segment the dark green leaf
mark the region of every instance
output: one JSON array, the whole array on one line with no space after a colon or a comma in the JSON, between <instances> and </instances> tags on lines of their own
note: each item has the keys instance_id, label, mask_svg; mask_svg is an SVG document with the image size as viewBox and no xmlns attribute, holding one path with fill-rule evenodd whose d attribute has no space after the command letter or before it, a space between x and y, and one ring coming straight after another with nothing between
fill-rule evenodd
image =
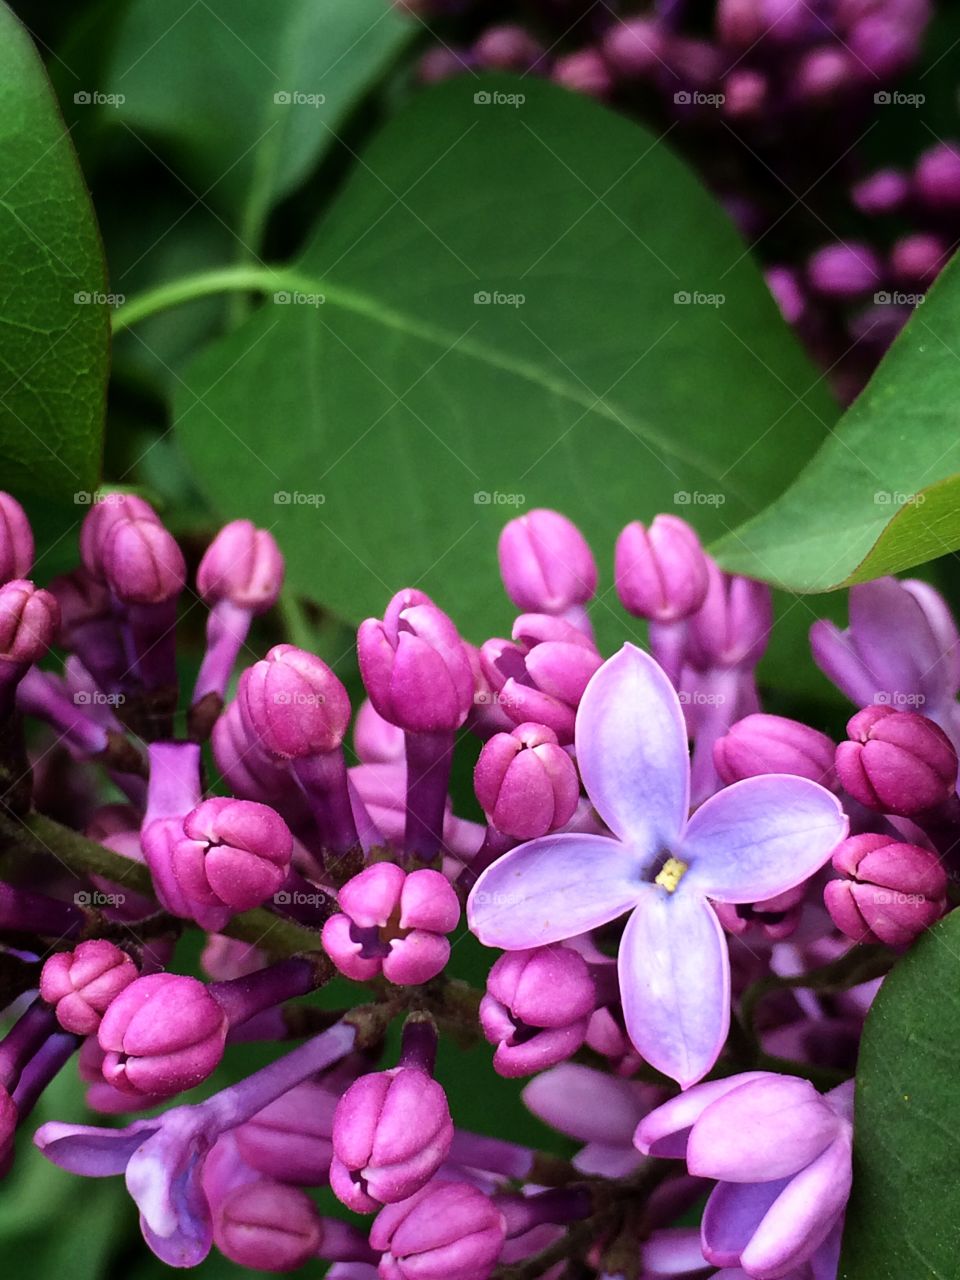
<instances>
[{"instance_id":1,"label":"dark green leaf","mask_svg":"<svg viewBox=\"0 0 960 1280\"><path fill-rule=\"evenodd\" d=\"M854 1188L847 1218L840 1280L954 1280L960 1253L960 1182L957 1178L957 1134L960 1129L960 1085L957 1070L957 1047L960 1040L960 915L955 911L923 937L887 978L868 1016L859 1058L855 1128Z\"/></svg>"},{"instance_id":2,"label":"dark green leaf","mask_svg":"<svg viewBox=\"0 0 960 1280\"><path fill-rule=\"evenodd\" d=\"M28 34L5 5L0 4L0 305L0 447L4 462L3 486L19 492L45 493L59 498L94 487L99 474L108 358L108 310L104 264L92 209L75 156L43 67Z\"/></svg>"},{"instance_id":3,"label":"dark green leaf","mask_svg":"<svg viewBox=\"0 0 960 1280\"><path fill-rule=\"evenodd\" d=\"M615 532L626 520L677 509L715 537L780 491L815 449L834 413L831 401L781 320L761 277L723 213L661 140L584 99L539 82L461 80L419 95L371 147L300 261L277 282L277 292L248 323L199 358L176 397L177 427L201 484L224 516L245 514L275 529L287 553L291 586L350 618L381 609L388 593L411 581L438 595L474 638L507 617L493 559L497 534L506 518L538 504L561 508L584 526L605 568L596 620L608 636L617 613L608 567ZM474 94L524 94L520 109Z\"/></svg>"}]
</instances>

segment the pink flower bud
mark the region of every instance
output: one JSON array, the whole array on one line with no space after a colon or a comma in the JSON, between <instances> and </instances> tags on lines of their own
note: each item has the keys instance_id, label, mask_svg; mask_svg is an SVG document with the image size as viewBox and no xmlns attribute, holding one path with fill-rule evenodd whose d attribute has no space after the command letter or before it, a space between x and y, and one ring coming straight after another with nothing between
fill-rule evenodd
<instances>
[{"instance_id":1,"label":"pink flower bud","mask_svg":"<svg viewBox=\"0 0 960 1280\"><path fill-rule=\"evenodd\" d=\"M103 1016L112 1001L138 977L138 969L130 956L108 940L94 939L79 943L73 951L55 953L45 961L41 975L40 993L43 1000L55 1008L57 1019L64 1030L82 1036L96 1036Z\"/></svg>"},{"instance_id":2,"label":"pink flower bud","mask_svg":"<svg viewBox=\"0 0 960 1280\"><path fill-rule=\"evenodd\" d=\"M334 1113L339 1100L336 1094L316 1082L308 1081L290 1090L233 1131L240 1154L246 1163L263 1175L298 1185L317 1186L327 1182L332 1155L332 1136Z\"/></svg>"},{"instance_id":3,"label":"pink flower bud","mask_svg":"<svg viewBox=\"0 0 960 1280\"><path fill-rule=\"evenodd\" d=\"M954 143L945 142L932 147L921 156L915 170L915 181L919 197L930 207L937 210L955 210L960 207L960 148Z\"/></svg>"},{"instance_id":4,"label":"pink flower bud","mask_svg":"<svg viewBox=\"0 0 960 1280\"><path fill-rule=\"evenodd\" d=\"M936 854L918 846L891 840L888 836L870 833L852 837L842 842L833 855L833 866L845 879L829 881L824 890L824 899L833 921L842 932L857 942L878 942L897 947L906 946L944 914L946 908L947 875Z\"/></svg>"},{"instance_id":5,"label":"pink flower bud","mask_svg":"<svg viewBox=\"0 0 960 1280\"><path fill-rule=\"evenodd\" d=\"M882 266L875 252L867 244L850 242L839 242L825 246L813 254L807 264L808 279L812 287L825 296L843 299L852 299L874 291L880 286L882 275Z\"/></svg>"},{"instance_id":6,"label":"pink flower bud","mask_svg":"<svg viewBox=\"0 0 960 1280\"><path fill-rule=\"evenodd\" d=\"M617 592L624 607L635 616L663 622L671 622L687 618L701 607L706 597L709 583L707 561L696 533L686 521L673 515L657 515L648 529L638 521L625 526L617 541L615 556L615 575Z\"/></svg>"},{"instance_id":7,"label":"pink flower bud","mask_svg":"<svg viewBox=\"0 0 960 1280\"><path fill-rule=\"evenodd\" d=\"M330 1173L331 1187L342 1202L357 1212L372 1212L382 1204L394 1204L415 1194L426 1184L446 1158L453 1138L453 1126L445 1094L441 1086L422 1070L400 1066L388 1071L361 1076L344 1094L336 1109L333 1130L334 1157Z\"/></svg>"},{"instance_id":8,"label":"pink flower bud","mask_svg":"<svg viewBox=\"0 0 960 1280\"><path fill-rule=\"evenodd\" d=\"M205 801L186 816L183 825L184 837L171 848L171 870L192 910L192 915L205 929L221 930L234 914L258 907L279 890L288 873L294 840L285 822L275 810L263 804L224 797L214 797Z\"/></svg>"},{"instance_id":9,"label":"pink flower bud","mask_svg":"<svg viewBox=\"0 0 960 1280\"><path fill-rule=\"evenodd\" d=\"M535 509L508 522L501 532L498 543L498 556L501 574L507 594L513 603L522 610L547 614L563 614L574 606L586 604L595 594L597 583L597 569L590 549L580 530L565 516L549 509Z\"/></svg>"},{"instance_id":10,"label":"pink flower bud","mask_svg":"<svg viewBox=\"0 0 960 1280\"><path fill-rule=\"evenodd\" d=\"M191 977L160 972L139 978L113 1000L103 1017L97 1037L104 1054L103 1075L106 1082L127 1093L170 1096L201 1083L220 1063L228 1028L225 1012L203 983Z\"/></svg>"},{"instance_id":11,"label":"pink flower bud","mask_svg":"<svg viewBox=\"0 0 960 1280\"><path fill-rule=\"evenodd\" d=\"M255 614L260 614L271 608L278 598L284 579L284 561L273 535L266 530L256 528L251 521L240 519L232 522L223 527L209 546L197 569L197 591L208 606L226 600Z\"/></svg>"},{"instance_id":12,"label":"pink flower bud","mask_svg":"<svg viewBox=\"0 0 960 1280\"><path fill-rule=\"evenodd\" d=\"M287 643L272 647L264 659L254 664L243 673L238 688L238 699L245 724L264 750L273 758L291 760L332 752L340 747L349 725L350 702L343 684L320 658Z\"/></svg>"},{"instance_id":13,"label":"pink flower bud","mask_svg":"<svg viewBox=\"0 0 960 1280\"><path fill-rule=\"evenodd\" d=\"M925 288L931 284L950 257L950 246L939 236L932 233L918 232L901 238L891 247L890 266L896 280L907 288Z\"/></svg>"},{"instance_id":14,"label":"pink flower bud","mask_svg":"<svg viewBox=\"0 0 960 1280\"><path fill-rule=\"evenodd\" d=\"M375 709L384 719L408 732L452 732L461 726L472 706L474 687L469 655L452 621L423 593L410 588L393 597L382 620L370 618L361 624L358 633L358 657L362 678Z\"/></svg>"},{"instance_id":15,"label":"pink flower bud","mask_svg":"<svg viewBox=\"0 0 960 1280\"><path fill-rule=\"evenodd\" d=\"M505 1239L506 1225L502 1213L486 1195L468 1183L434 1182L413 1197L397 1205L388 1206L379 1213L370 1231L370 1245L383 1254L379 1269L381 1280L474 1280L487 1280L498 1258Z\"/></svg>"},{"instance_id":16,"label":"pink flower bud","mask_svg":"<svg viewBox=\"0 0 960 1280\"><path fill-rule=\"evenodd\" d=\"M869 216L879 216L897 211L908 199L910 192L910 181L906 174L896 168L885 168L877 171L855 185L851 191L851 197L854 204L860 211Z\"/></svg>"},{"instance_id":17,"label":"pink flower bud","mask_svg":"<svg viewBox=\"0 0 960 1280\"><path fill-rule=\"evenodd\" d=\"M0 491L0 583L27 577L32 569L35 552L33 533L27 516L20 504L8 493Z\"/></svg>"},{"instance_id":18,"label":"pink flower bud","mask_svg":"<svg viewBox=\"0 0 960 1280\"><path fill-rule=\"evenodd\" d=\"M769 268L765 274L766 282L777 303L783 317L789 325L793 326L799 323L807 312L807 298L797 272L789 267L778 265Z\"/></svg>"},{"instance_id":19,"label":"pink flower bud","mask_svg":"<svg viewBox=\"0 0 960 1280\"><path fill-rule=\"evenodd\" d=\"M607 63L620 78L629 79L645 77L664 65L663 60L664 41L662 33L654 22L643 18L613 21L604 36L602 48Z\"/></svg>"},{"instance_id":20,"label":"pink flower bud","mask_svg":"<svg viewBox=\"0 0 960 1280\"><path fill-rule=\"evenodd\" d=\"M847 730L850 740L839 744L836 754L836 770L841 783L853 797L868 808L901 816L918 814L942 804L955 794L958 765L956 750L943 730L930 719L914 712L897 711L885 705L864 708L849 720Z\"/></svg>"},{"instance_id":21,"label":"pink flower bud","mask_svg":"<svg viewBox=\"0 0 960 1280\"><path fill-rule=\"evenodd\" d=\"M734 936L741 937L753 928L757 930L770 941L781 941L791 936L799 925L807 889L807 881L772 898L750 904L713 904L713 908L727 932Z\"/></svg>"},{"instance_id":22,"label":"pink flower bud","mask_svg":"<svg viewBox=\"0 0 960 1280\"><path fill-rule=\"evenodd\" d=\"M474 781L476 794L490 822L500 831L518 840L533 839L558 829L570 821L576 809L580 792L577 770L568 753L559 746L556 734L547 727L531 723L519 726L511 733L497 734L486 743L475 766Z\"/></svg>"},{"instance_id":23,"label":"pink flower bud","mask_svg":"<svg viewBox=\"0 0 960 1280\"><path fill-rule=\"evenodd\" d=\"M548 947L505 953L492 967L479 1011L481 1026L488 1041L497 1045L493 1065L500 1075L514 1077L532 1074L570 1057L585 1041L590 1017L596 1005L596 988L584 958L578 952L566 947Z\"/></svg>"},{"instance_id":24,"label":"pink flower bud","mask_svg":"<svg viewBox=\"0 0 960 1280\"><path fill-rule=\"evenodd\" d=\"M0 661L25 666L35 662L44 656L54 642L60 623L60 611L55 597L48 591L35 587L31 581L16 579L0 586Z\"/></svg>"},{"instance_id":25,"label":"pink flower bud","mask_svg":"<svg viewBox=\"0 0 960 1280\"><path fill-rule=\"evenodd\" d=\"M607 65L600 52L593 48L589 47L557 57L551 72L551 78L557 83L576 92L599 98L607 97L613 86L613 78Z\"/></svg>"},{"instance_id":26,"label":"pink flower bud","mask_svg":"<svg viewBox=\"0 0 960 1280\"><path fill-rule=\"evenodd\" d=\"M859 65L853 57L844 48L834 45L820 45L809 50L800 57L794 75L794 87L798 98L808 100L820 106L846 98L851 83L856 77Z\"/></svg>"},{"instance_id":27,"label":"pink flower bud","mask_svg":"<svg viewBox=\"0 0 960 1280\"><path fill-rule=\"evenodd\" d=\"M101 552L101 564L103 575L116 596L125 604L157 604L171 600L182 590L186 580L186 568L182 553L174 538L155 518L120 519L111 525L103 540Z\"/></svg>"},{"instance_id":28,"label":"pink flower bud","mask_svg":"<svg viewBox=\"0 0 960 1280\"><path fill-rule=\"evenodd\" d=\"M696 669L703 671L715 667L728 668L744 665L756 665L765 650L772 626L772 605L770 589L766 584L742 577L723 574L712 560L708 560L709 587L703 605L688 621L688 659Z\"/></svg>"},{"instance_id":29,"label":"pink flower bud","mask_svg":"<svg viewBox=\"0 0 960 1280\"><path fill-rule=\"evenodd\" d=\"M114 525L125 520L147 520L159 524L159 518L150 504L135 494L110 493L96 500L85 517L80 532L80 552L84 566L89 574L101 582L104 578L102 559L106 541Z\"/></svg>"},{"instance_id":30,"label":"pink flower bud","mask_svg":"<svg viewBox=\"0 0 960 1280\"><path fill-rule=\"evenodd\" d=\"M300 1189L264 1179L238 1187L221 1203L214 1225L214 1240L218 1249L231 1261L245 1268L275 1272L291 1271L302 1266L318 1254L323 1236L321 1219L311 1199Z\"/></svg>"},{"instance_id":31,"label":"pink flower bud","mask_svg":"<svg viewBox=\"0 0 960 1280\"><path fill-rule=\"evenodd\" d=\"M834 767L835 743L824 734L804 724L785 717L763 714L753 714L740 720L714 744L714 762L719 775L725 784L764 774L780 773L804 777L832 788L836 781Z\"/></svg>"},{"instance_id":32,"label":"pink flower bud","mask_svg":"<svg viewBox=\"0 0 960 1280\"><path fill-rule=\"evenodd\" d=\"M543 46L520 25L506 23L486 29L473 46L473 57L477 66L487 70L512 71L529 71L543 55Z\"/></svg>"},{"instance_id":33,"label":"pink flower bud","mask_svg":"<svg viewBox=\"0 0 960 1280\"><path fill-rule=\"evenodd\" d=\"M415 985L430 980L443 970L449 957L450 945L446 935L456 928L460 918L460 903L450 883L440 872L425 868L408 874L391 862L371 865L344 885L338 896L341 913L325 922L322 937L324 949L344 975L363 982L381 973L396 985Z\"/></svg>"}]
</instances>

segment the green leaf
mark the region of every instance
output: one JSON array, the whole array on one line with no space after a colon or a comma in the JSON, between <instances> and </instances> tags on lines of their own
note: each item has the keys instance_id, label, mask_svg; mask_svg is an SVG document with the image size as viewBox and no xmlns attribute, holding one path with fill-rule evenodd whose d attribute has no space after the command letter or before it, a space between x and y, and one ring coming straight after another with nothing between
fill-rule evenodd
<instances>
[{"instance_id":1,"label":"green leaf","mask_svg":"<svg viewBox=\"0 0 960 1280\"><path fill-rule=\"evenodd\" d=\"M915 313L868 385L811 462L784 495L760 515L724 539L716 551L725 567L801 591L823 591L912 567L960 547L960 358L957 336L960 313L960 263L954 259Z\"/></svg>"},{"instance_id":2,"label":"green leaf","mask_svg":"<svg viewBox=\"0 0 960 1280\"><path fill-rule=\"evenodd\" d=\"M40 59L26 31L6 6L0 4L0 257L0 448L3 458L3 485L20 493L42 493L58 498L95 486L100 466L109 345L105 269L92 208L73 150Z\"/></svg>"},{"instance_id":3,"label":"green leaf","mask_svg":"<svg viewBox=\"0 0 960 1280\"><path fill-rule=\"evenodd\" d=\"M847 1215L840 1280L902 1280L907 1277L953 1280L960 1251L960 1186L956 1174L956 1136L960 1128L960 1083L957 1071L957 1045L960 1040L960 913L953 912L925 935L887 977L868 1017L858 1061L853 1192Z\"/></svg>"},{"instance_id":4,"label":"green leaf","mask_svg":"<svg viewBox=\"0 0 960 1280\"><path fill-rule=\"evenodd\" d=\"M276 202L296 189L332 143L356 103L414 31L384 0L236 0L134 0L118 33L106 89L124 100L109 111L108 122L134 131L150 148L159 144L205 204L227 215L236 234L252 254L257 251L267 216Z\"/></svg>"},{"instance_id":5,"label":"green leaf","mask_svg":"<svg viewBox=\"0 0 960 1280\"><path fill-rule=\"evenodd\" d=\"M602 634L634 624L619 618L608 567L616 531L626 520L677 509L714 537L778 494L816 447L835 413L830 399L780 318L758 271L722 211L662 141L591 102L541 82L459 80L419 94L371 146L300 260L277 278L277 292L246 324L199 357L176 396L176 425L199 482L223 516L245 514L274 529L288 556L290 584L349 619L382 609L389 592L412 582L437 595L475 638L508 616L494 565L496 536L506 518L540 504L560 508L584 526L606 570L595 615ZM525 99L518 108L482 96L518 93Z\"/></svg>"}]
</instances>

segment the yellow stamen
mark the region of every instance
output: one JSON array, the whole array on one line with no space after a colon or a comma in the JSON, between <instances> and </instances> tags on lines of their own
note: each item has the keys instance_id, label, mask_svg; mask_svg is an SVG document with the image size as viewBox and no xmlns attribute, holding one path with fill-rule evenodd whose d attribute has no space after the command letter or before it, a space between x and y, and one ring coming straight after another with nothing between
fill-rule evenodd
<instances>
[{"instance_id":1,"label":"yellow stamen","mask_svg":"<svg viewBox=\"0 0 960 1280\"><path fill-rule=\"evenodd\" d=\"M688 869L688 864L681 860L670 856L655 879L655 883L659 886L664 888L672 894L678 886L681 879Z\"/></svg>"}]
</instances>

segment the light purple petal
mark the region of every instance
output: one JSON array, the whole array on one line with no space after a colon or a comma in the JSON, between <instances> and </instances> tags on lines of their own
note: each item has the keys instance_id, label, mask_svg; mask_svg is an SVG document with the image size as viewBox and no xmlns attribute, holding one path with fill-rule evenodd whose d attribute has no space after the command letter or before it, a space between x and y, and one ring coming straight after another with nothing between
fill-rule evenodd
<instances>
[{"instance_id":1,"label":"light purple petal","mask_svg":"<svg viewBox=\"0 0 960 1280\"><path fill-rule=\"evenodd\" d=\"M848 632L842 631L832 622L824 619L814 623L810 630L811 653L816 664L832 683L853 703L859 707L871 703L878 689L875 676L869 671L860 656Z\"/></svg>"},{"instance_id":2,"label":"light purple petal","mask_svg":"<svg viewBox=\"0 0 960 1280\"><path fill-rule=\"evenodd\" d=\"M642 1263L644 1276L657 1280L669 1280L698 1274L709 1266L703 1256L698 1229L681 1227L656 1230L642 1246Z\"/></svg>"},{"instance_id":3,"label":"light purple petal","mask_svg":"<svg viewBox=\"0 0 960 1280\"><path fill-rule=\"evenodd\" d=\"M47 1159L62 1168L84 1176L103 1177L123 1174L130 1159L139 1147L157 1130L158 1121L139 1121L124 1129L113 1129L49 1122L41 1126L34 1136L34 1142Z\"/></svg>"},{"instance_id":4,"label":"light purple petal","mask_svg":"<svg viewBox=\"0 0 960 1280\"><path fill-rule=\"evenodd\" d=\"M758 1280L776 1280L791 1268L808 1260L829 1235L845 1207L852 1181L851 1132L845 1128L831 1146L808 1167L791 1179L764 1217L741 1257L742 1266Z\"/></svg>"},{"instance_id":5,"label":"light purple petal","mask_svg":"<svg viewBox=\"0 0 960 1280\"><path fill-rule=\"evenodd\" d=\"M919 602L892 576L852 586L849 596L850 629L857 649L866 667L873 675L876 690L907 695L920 692L923 675L936 669L941 655L933 632Z\"/></svg>"},{"instance_id":6,"label":"light purple petal","mask_svg":"<svg viewBox=\"0 0 960 1280\"><path fill-rule=\"evenodd\" d=\"M165 1113L163 1126L154 1137L142 1145L130 1160L126 1172L126 1188L141 1212L141 1226L145 1239L157 1256L171 1265L184 1266L197 1265L209 1251L212 1241L211 1213L202 1186L203 1163L212 1144L213 1134L205 1132L199 1108L182 1107Z\"/></svg>"},{"instance_id":7,"label":"light purple petal","mask_svg":"<svg viewBox=\"0 0 960 1280\"><path fill-rule=\"evenodd\" d=\"M619 976L626 1028L636 1048L651 1065L677 1081L684 1089L700 1080L713 1066L727 1037L730 1015L730 967L725 936L717 916L704 899L692 893L672 893L648 885L625 928L619 952Z\"/></svg>"},{"instance_id":8,"label":"light purple petal","mask_svg":"<svg viewBox=\"0 0 960 1280\"><path fill-rule=\"evenodd\" d=\"M701 1226L703 1254L715 1265L736 1267L740 1261L741 1255L754 1235L768 1210L789 1183L784 1179L777 1182L746 1184L719 1183L710 1195L705 1208Z\"/></svg>"},{"instance_id":9,"label":"light purple petal","mask_svg":"<svg viewBox=\"0 0 960 1280\"><path fill-rule=\"evenodd\" d=\"M802 883L826 863L835 847L847 834L848 820L836 796L818 784L801 777L771 774L736 782L707 800L690 820L677 855L690 864L680 888L685 892L693 890L721 902L746 903L766 900Z\"/></svg>"},{"instance_id":10,"label":"light purple petal","mask_svg":"<svg viewBox=\"0 0 960 1280\"><path fill-rule=\"evenodd\" d=\"M702 1113L717 1100L750 1081L781 1078L774 1073L750 1072L700 1084L662 1104L641 1121L634 1136L634 1144L642 1154L681 1159L685 1158L690 1130Z\"/></svg>"},{"instance_id":11,"label":"light purple petal","mask_svg":"<svg viewBox=\"0 0 960 1280\"><path fill-rule=\"evenodd\" d=\"M574 1167L584 1173L593 1174L608 1178L618 1178L625 1177L636 1170L642 1161L639 1153L632 1147L628 1147L598 1143L587 1143L572 1160Z\"/></svg>"},{"instance_id":12,"label":"light purple petal","mask_svg":"<svg viewBox=\"0 0 960 1280\"><path fill-rule=\"evenodd\" d=\"M632 1135L643 1114L642 1096L637 1086L629 1081L575 1063L564 1063L538 1074L522 1091L523 1102L531 1112L555 1130L581 1141L630 1148Z\"/></svg>"},{"instance_id":13,"label":"light purple petal","mask_svg":"<svg viewBox=\"0 0 960 1280\"><path fill-rule=\"evenodd\" d=\"M638 841L643 846L670 845L680 830L689 807L689 761L686 730L678 696L666 675L652 657L628 643L592 676L581 701L576 720L576 754L583 782L594 807L613 832L631 843Z\"/></svg>"},{"instance_id":14,"label":"light purple petal","mask_svg":"<svg viewBox=\"0 0 960 1280\"><path fill-rule=\"evenodd\" d=\"M642 867L634 851L608 837L570 833L547 836L519 846L496 861L479 878L466 905L470 928L484 945L514 950L560 941L612 921L632 908L642 890Z\"/></svg>"},{"instance_id":15,"label":"light purple petal","mask_svg":"<svg viewBox=\"0 0 960 1280\"><path fill-rule=\"evenodd\" d=\"M735 1089L708 1107L694 1124L687 1148L688 1171L696 1176L741 1183L777 1180L795 1174L819 1156L835 1140L843 1122L809 1081L795 1077L770 1075Z\"/></svg>"}]
</instances>

